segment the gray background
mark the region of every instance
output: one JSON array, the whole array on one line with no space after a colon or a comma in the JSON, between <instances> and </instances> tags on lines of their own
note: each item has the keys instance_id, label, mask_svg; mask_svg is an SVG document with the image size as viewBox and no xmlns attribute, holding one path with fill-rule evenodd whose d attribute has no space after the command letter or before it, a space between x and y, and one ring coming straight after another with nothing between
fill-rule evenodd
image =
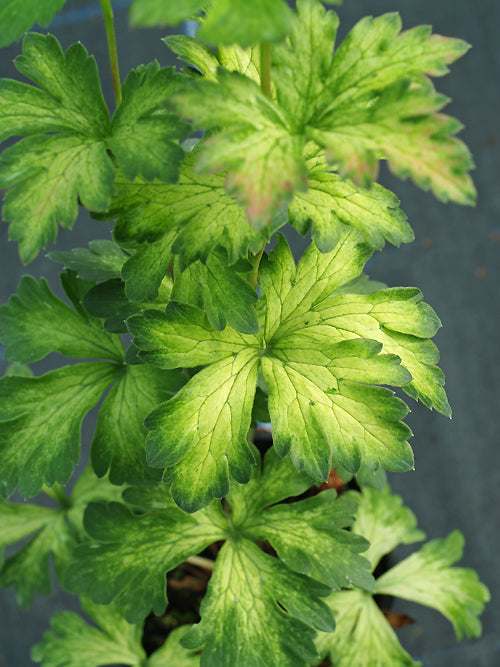
<instances>
[{"instance_id":1,"label":"gray background","mask_svg":"<svg viewBox=\"0 0 500 667\"><path fill-rule=\"evenodd\" d=\"M440 204L430 195L383 172L381 181L398 194L416 234L416 241L399 249L389 247L372 259L369 268L372 277L392 285L417 285L442 319L443 328L435 339L441 352L441 366L446 374L448 396L454 412L453 421L412 402L408 421L414 432L416 472L391 475L391 485L415 512L429 538L443 537L456 527L465 534L466 548L461 565L477 569L493 596L483 615L483 638L456 644L451 625L435 611L401 601L393 609L411 614L415 623L397 632L407 650L427 667L464 666L490 667L500 664L500 604L500 571L497 554L500 546L500 469L496 418L498 409L498 334L500 303L498 298L500 234L499 86L500 58L497 33L500 20L500 4L495 0L438 0L347 0L339 10L342 37L363 14L399 10L405 27L428 22L440 34L461 37L473 45L473 49L452 67L452 74L436 82L439 90L454 99L446 110L466 125L460 136L471 147L477 166L474 176L479 195L477 209ZM24 667L30 665L29 649L47 629L52 611L77 607L74 600L59 590L52 598L38 597L30 610L18 610L11 590L0 591L0 667ZM107 101L113 106L105 34L96 0L70 0L50 28L65 48L78 39L97 57ZM126 0L114 2L122 80L130 68L157 58L163 66L176 62L160 40L166 30L128 30ZM42 255L27 268L22 268L15 244L7 241L7 225L0 226L1 303L16 291L21 274L44 275L55 289L58 285L58 266ZM60 230L56 248L84 247L92 238L109 238L110 225L91 221L83 212L72 231ZM18 77L11 61L20 51L19 43L0 52L0 76ZM84 437L90 438L92 415L84 428ZM292 233L297 252L305 245ZM401 556L412 550L404 548Z\"/></svg>"}]
</instances>

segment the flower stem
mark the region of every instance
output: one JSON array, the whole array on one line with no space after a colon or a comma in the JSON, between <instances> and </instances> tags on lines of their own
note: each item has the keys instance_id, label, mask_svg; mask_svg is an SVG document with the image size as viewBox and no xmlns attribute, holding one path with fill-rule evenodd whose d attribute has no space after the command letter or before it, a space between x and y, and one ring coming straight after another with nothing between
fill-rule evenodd
<instances>
[{"instance_id":1,"label":"flower stem","mask_svg":"<svg viewBox=\"0 0 500 667\"><path fill-rule=\"evenodd\" d=\"M261 87L263 92L268 98L272 98L271 75L271 46L270 42L264 41L260 45L260 69Z\"/></svg>"},{"instance_id":2,"label":"flower stem","mask_svg":"<svg viewBox=\"0 0 500 667\"><path fill-rule=\"evenodd\" d=\"M122 98L118 59L112 7L111 4L111 0L100 0L104 19L107 38L109 55L114 93L116 105L116 108L121 104Z\"/></svg>"}]
</instances>

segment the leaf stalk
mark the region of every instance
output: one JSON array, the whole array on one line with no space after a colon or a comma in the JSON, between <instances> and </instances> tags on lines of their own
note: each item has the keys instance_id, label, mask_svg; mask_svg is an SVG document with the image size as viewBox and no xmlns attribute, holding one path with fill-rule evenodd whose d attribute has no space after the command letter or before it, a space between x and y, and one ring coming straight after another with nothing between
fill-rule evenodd
<instances>
[{"instance_id":1,"label":"leaf stalk","mask_svg":"<svg viewBox=\"0 0 500 667\"><path fill-rule=\"evenodd\" d=\"M260 45L260 67L261 89L268 98L272 99L271 70L271 43L267 41L263 41Z\"/></svg>"},{"instance_id":2,"label":"leaf stalk","mask_svg":"<svg viewBox=\"0 0 500 667\"><path fill-rule=\"evenodd\" d=\"M117 109L121 105L122 97L119 68L114 23L113 10L111 4L111 0L100 0L102 10L104 19L107 38L109 56L111 71L114 94Z\"/></svg>"}]
</instances>

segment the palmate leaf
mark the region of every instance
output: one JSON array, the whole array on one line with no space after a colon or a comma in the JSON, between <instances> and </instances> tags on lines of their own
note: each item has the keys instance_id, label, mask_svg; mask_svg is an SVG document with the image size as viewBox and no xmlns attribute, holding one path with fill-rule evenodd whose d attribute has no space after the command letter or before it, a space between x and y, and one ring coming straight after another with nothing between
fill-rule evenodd
<instances>
[{"instance_id":1,"label":"palmate leaf","mask_svg":"<svg viewBox=\"0 0 500 667\"><path fill-rule=\"evenodd\" d=\"M376 579L375 593L397 596L435 608L446 616L453 625L458 638L480 636L481 627L478 617L490 595L473 570L451 566L462 557L463 537L457 530L445 539L433 540ZM320 634L316 643L322 656L328 653L333 663L345 667L355 664L364 667L392 665L419 665L403 649L388 622L368 592L356 590L333 592L327 601L337 620L337 631L331 635ZM414 514L402 505L399 496L392 495L388 487L382 490L363 488L362 493L348 492L359 498L359 509L353 530L374 541L367 553L373 570L381 556L389 552L400 543L408 544L423 539L425 535L417 529Z\"/></svg>"},{"instance_id":2,"label":"palmate leaf","mask_svg":"<svg viewBox=\"0 0 500 667\"><path fill-rule=\"evenodd\" d=\"M480 581L476 572L468 568L450 567L461 558L465 539L459 531L454 531L447 538L433 540L424 545L419 551L399 563L379 578L376 583L376 593L393 595L420 603L438 610L452 623L458 640L464 637L479 637L481 633L481 624L478 618L490 597L488 590Z\"/></svg>"},{"instance_id":3,"label":"palmate leaf","mask_svg":"<svg viewBox=\"0 0 500 667\"><path fill-rule=\"evenodd\" d=\"M386 239L397 245L412 239L412 234L393 200L378 187L363 193L360 186L370 188L377 175L379 159L387 159L392 170L403 178L411 177L420 187L432 190L440 200L468 204L474 203L475 189L467 173L473 166L467 147L453 136L462 128L458 122L440 113L448 98L436 93L428 77L441 76L449 70L446 66L464 54L468 47L463 41L432 34L426 25L402 33L398 14L360 20L340 47L334 51L338 20L335 12L327 12L317 0L300 0L288 38L273 48L273 99L264 96L256 69L247 69L248 60L228 60L216 71L216 60L190 41L172 41L172 48L183 57L192 58L205 77L191 77L184 90L173 98L174 107L183 115L192 119L197 127L216 131L200 148L198 166L200 170L229 169L227 187L246 208L250 220L258 228L298 193L298 202L290 215L302 229L310 217L317 226L315 236L324 249L332 249L340 222L360 227L373 247L381 247ZM303 156L303 148L309 141L324 150L342 177L354 179L342 184L324 164L308 174L309 148ZM327 214L326 221L318 222L321 209Z\"/></svg>"},{"instance_id":4,"label":"palmate leaf","mask_svg":"<svg viewBox=\"0 0 500 667\"><path fill-rule=\"evenodd\" d=\"M183 115L194 120L194 127L207 128L221 127L225 130L205 141L199 153L198 168L202 171L230 169L225 186L229 193L234 193L245 207L247 215L257 230L269 223L273 213L279 210L283 202L291 199L295 190L306 190L306 171L302 155L304 144L304 137L292 132L293 125L285 110L264 95L257 83L239 73L219 70L217 83L203 80L194 82L173 98L176 107Z\"/></svg>"},{"instance_id":5,"label":"palmate leaf","mask_svg":"<svg viewBox=\"0 0 500 667\"><path fill-rule=\"evenodd\" d=\"M4 0L0 9L0 23L2 26L2 31L0 37L0 48L7 46L12 42L17 40L36 23L42 26L48 26L52 20L55 13L61 10L67 0Z\"/></svg>"},{"instance_id":6,"label":"palmate leaf","mask_svg":"<svg viewBox=\"0 0 500 667\"><path fill-rule=\"evenodd\" d=\"M355 498L337 498L334 490L326 491L305 500L282 504L277 504L288 497L298 495L313 484L313 480L305 473L298 473L290 460L282 461L273 448L266 453L262 470L254 469L251 480L244 487L233 483L228 499L232 511L231 518L232 525L240 529L246 536L262 542L269 540L282 562L294 571L310 576L336 589L348 587L352 584L373 591L374 581L368 570L369 564L365 558L357 555L367 549L368 543L344 529L352 525L357 508Z\"/></svg>"},{"instance_id":7,"label":"palmate leaf","mask_svg":"<svg viewBox=\"0 0 500 667\"><path fill-rule=\"evenodd\" d=\"M420 26L401 33L401 20L396 12L375 18L366 17L357 24L332 56L335 36L335 20L325 15L319 3L304 0L298 4L298 18L289 42L307 40L308 31L304 26L305 21L318 39L321 34L322 52L312 56L313 68L298 64L298 52L307 64L302 52L284 48L276 59L278 71L276 82L280 102L286 107L292 101L296 109L301 105L301 113L295 116L306 128L306 134L320 145L326 147L342 173L365 185L370 185L376 175L378 159L386 157L393 172L404 178L410 177L421 187L432 190L439 199L464 204L474 203L475 190L467 173L473 165L466 146L452 136L462 128L458 121L436 113L449 101L444 96L436 95L428 77L446 75L448 65L465 53L469 47L464 41L431 34L430 26ZM306 83L315 91L309 107L299 100L299 92ZM316 47L312 39L309 44L308 54ZM328 32L324 29L327 24L332 26ZM290 86L292 75L296 84Z\"/></svg>"},{"instance_id":8,"label":"palmate leaf","mask_svg":"<svg viewBox=\"0 0 500 667\"><path fill-rule=\"evenodd\" d=\"M324 153L310 143L306 148L305 156L309 173L309 187L306 193L297 192L293 201L288 207L290 222L301 234L305 235L312 220L312 237L317 247L323 252L328 252L337 244L343 225L350 225L361 231L368 245L381 250L386 240L396 246L414 240L414 234L399 206L399 201L396 196L378 184L373 184L370 189L358 187L351 181L329 171L326 165Z\"/></svg>"},{"instance_id":9,"label":"palmate leaf","mask_svg":"<svg viewBox=\"0 0 500 667\"><path fill-rule=\"evenodd\" d=\"M51 352L57 352L66 356L76 358L102 358L123 361L124 354L123 345L117 336L112 336L103 330L102 322L81 311L76 311L54 296L44 278L37 282L32 276L25 276L20 282L17 295L11 296L8 304L0 307L1 342L9 346L5 354L6 359L29 363L42 359Z\"/></svg>"},{"instance_id":10,"label":"palmate leaf","mask_svg":"<svg viewBox=\"0 0 500 667\"><path fill-rule=\"evenodd\" d=\"M18 377L4 377L0 382L0 466L2 473L0 484L0 494L5 497L9 496L18 484L20 493L26 498L33 496L41 490L43 484L51 486L56 482L63 484L67 482L79 458L80 429L83 418L97 402L104 391L119 375L120 367L107 362L92 362L61 368L36 378Z\"/></svg>"},{"instance_id":11,"label":"palmate leaf","mask_svg":"<svg viewBox=\"0 0 500 667\"><path fill-rule=\"evenodd\" d=\"M37 593L48 595L52 589L52 560L58 577L62 576L69 560L74 542L82 533L82 519L84 506L91 500L115 499L121 492L120 488L110 485L106 480L98 480L88 468L80 478L75 486L67 507L51 508L43 507L33 504L16 504L0 500L0 550L9 545L13 546L23 539L17 550L12 552L0 569L0 586L12 586L19 604L23 608L29 607Z\"/></svg>"},{"instance_id":12,"label":"palmate leaf","mask_svg":"<svg viewBox=\"0 0 500 667\"><path fill-rule=\"evenodd\" d=\"M176 508L171 500L163 507L133 515L125 505L118 503L103 504L91 503L85 513L85 528L93 541L79 545L74 551L72 563L66 571L64 583L72 592L88 594L95 602L108 604L116 599L123 610L128 621L134 623L144 619L151 609L158 615L163 613L166 606L165 574L191 555L201 552L211 543L225 537L225 521L220 509L214 506L202 510L194 515L189 515ZM114 572L113 577L109 577L110 570Z\"/></svg>"},{"instance_id":13,"label":"palmate leaf","mask_svg":"<svg viewBox=\"0 0 500 667\"><path fill-rule=\"evenodd\" d=\"M249 480L253 458L244 437L251 422L252 403L259 367L268 389L274 444L282 458L290 453L294 465L318 480L326 480L333 464L352 472L374 471L381 465L392 470L405 470L413 467L413 454L406 440L412 432L401 421L408 411L406 405L380 384L403 386L411 393L427 397L442 392L442 374L432 365L436 357L425 347L439 322L416 290L384 290L352 295L345 285L357 278L371 252L355 230L346 229L333 252L322 254L313 245L296 266L286 241L281 237L275 250L261 262L260 286L265 296L265 318L262 335L243 335L228 327L222 331L215 330L201 311L193 306L171 303L164 314L149 310L129 319L129 327L144 362L163 368L207 366L193 377L174 398L157 407L145 424L151 431L146 444L150 465L167 468L165 479L173 482L173 495L183 508L193 511L228 492L228 475L243 483ZM329 310L332 303L349 313L349 328ZM414 389L409 388L415 371ZM353 302L364 307L351 308Z\"/></svg>"},{"instance_id":14,"label":"palmate leaf","mask_svg":"<svg viewBox=\"0 0 500 667\"><path fill-rule=\"evenodd\" d=\"M3 152L0 162L0 187L10 189L6 196L2 217L11 224L9 237L19 241L21 259L28 264L48 241L56 241L57 223L70 228L76 219L79 202L91 210L104 211L108 208L113 194L116 169L108 149L116 153L115 158L122 169L132 177L139 173L150 179L157 177L175 182L183 154L176 140L185 135L187 126L165 110L165 101L175 89L177 76L172 69L161 69L153 63L130 74L124 85L124 100L111 122L102 95L95 61L78 42L64 53L54 36L29 33L23 41L23 55L15 60L18 70L39 87L6 79L0 82L0 141L12 136L29 135Z\"/></svg>"},{"instance_id":15,"label":"palmate leaf","mask_svg":"<svg viewBox=\"0 0 500 667\"><path fill-rule=\"evenodd\" d=\"M226 542L219 553L211 580L200 610L203 619L181 642L188 648L197 648L203 644L201 667L229 667L235 665L253 665L263 667L269 664L269 655L279 667L304 667L317 657L313 641L314 628L332 632L334 626L331 614L323 602L319 598L327 594L328 588L318 582L290 570L278 560L264 553L250 540L236 537Z\"/></svg>"},{"instance_id":16,"label":"palmate leaf","mask_svg":"<svg viewBox=\"0 0 500 667\"><path fill-rule=\"evenodd\" d=\"M165 371L139 364L137 359L125 364L123 347L119 336L104 332L102 320L92 317L81 305L81 297L93 282L82 281L73 274L64 274L63 284L74 305L73 309L55 297L43 279L39 283L31 277L22 278L18 295L12 296L9 304L0 308L0 325L3 329L1 340L9 345L6 351L6 358L26 362L35 361L54 351L76 358L108 359L119 363L96 362L64 367L37 378L29 377L5 377L0 380L0 395L5 397L0 412L0 430L2 437L0 460L5 462L2 472L2 495L9 495L19 482L22 494L30 496L38 492L42 484L66 483L79 456L80 425L84 417L110 385L115 383L101 407L91 452L94 468L102 477L108 470L113 483L120 484L124 481L150 483L158 478L158 472L147 467L144 446L146 432L143 425L144 418L157 405L177 391L185 383L185 376L179 371Z\"/></svg>"},{"instance_id":17,"label":"palmate leaf","mask_svg":"<svg viewBox=\"0 0 500 667\"><path fill-rule=\"evenodd\" d=\"M147 658L141 643L143 629L142 624L131 625L126 621L117 605L97 605L83 595L81 599L82 609L97 624L98 628L89 625L78 615L72 612L56 612L51 619L51 629L44 634L43 641L32 647L31 660L42 663L42 667L101 667L112 664L129 665L133 667L158 667L168 665L179 667L198 667L200 658L179 645L179 640L189 631L189 626L182 626L172 631L161 648Z\"/></svg>"},{"instance_id":18,"label":"palmate leaf","mask_svg":"<svg viewBox=\"0 0 500 667\"><path fill-rule=\"evenodd\" d=\"M0 586L5 587L13 586L18 603L23 608L30 607L36 594L50 595L52 588L49 560L53 558L57 574L61 575L70 556L73 538L65 519L64 512L59 509L51 509L34 505L24 505L8 503L0 499L0 525L1 531L0 546L2 550L5 546L13 544L27 537L32 538L7 559L0 570Z\"/></svg>"},{"instance_id":19,"label":"palmate leaf","mask_svg":"<svg viewBox=\"0 0 500 667\"><path fill-rule=\"evenodd\" d=\"M134 248L141 243L162 244L158 254L165 256L168 267L172 250L187 263L200 259L205 262L209 253L219 245L226 249L231 265L249 251L255 254L269 237L269 230L255 231L248 222L244 212L233 199L224 193L224 176L220 174L195 175L193 171L194 155L187 154L177 184L166 184L159 182L147 183L138 178L132 184L119 175L116 184L116 194L105 217L117 219L114 234L115 239L121 246Z\"/></svg>"},{"instance_id":20,"label":"palmate leaf","mask_svg":"<svg viewBox=\"0 0 500 667\"><path fill-rule=\"evenodd\" d=\"M58 612L51 617L51 629L44 634L43 641L32 647L31 656L35 662L41 662L43 667L97 667L113 664L129 665L138 667L145 664L146 654L141 644L142 626L128 624L117 605L97 605L83 595L81 599L82 610L98 625L98 629L88 625L81 616L72 612Z\"/></svg>"}]
</instances>

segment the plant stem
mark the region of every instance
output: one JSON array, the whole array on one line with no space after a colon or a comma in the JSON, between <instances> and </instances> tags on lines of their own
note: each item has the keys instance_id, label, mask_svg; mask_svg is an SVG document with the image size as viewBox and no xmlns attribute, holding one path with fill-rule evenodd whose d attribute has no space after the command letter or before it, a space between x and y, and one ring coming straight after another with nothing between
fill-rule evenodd
<instances>
[{"instance_id":1,"label":"plant stem","mask_svg":"<svg viewBox=\"0 0 500 667\"><path fill-rule=\"evenodd\" d=\"M247 275L246 279L255 290L257 286L258 274L260 263L266 244L265 242L258 253L249 258L253 268Z\"/></svg>"},{"instance_id":2,"label":"plant stem","mask_svg":"<svg viewBox=\"0 0 500 667\"><path fill-rule=\"evenodd\" d=\"M260 67L261 89L268 98L272 98L271 75L271 46L270 42L264 41L260 43Z\"/></svg>"},{"instance_id":3,"label":"plant stem","mask_svg":"<svg viewBox=\"0 0 500 667\"><path fill-rule=\"evenodd\" d=\"M114 93L116 105L117 108L121 104L122 98L118 59L112 7L111 4L111 0L100 0L104 19L107 38L109 55Z\"/></svg>"},{"instance_id":4,"label":"plant stem","mask_svg":"<svg viewBox=\"0 0 500 667\"><path fill-rule=\"evenodd\" d=\"M185 560L189 563L205 569L212 570L214 569L215 563L214 561L200 556L190 556Z\"/></svg>"},{"instance_id":5,"label":"plant stem","mask_svg":"<svg viewBox=\"0 0 500 667\"><path fill-rule=\"evenodd\" d=\"M63 509L69 509L71 506L71 502L65 492L63 487L60 484L56 483L51 487L43 486L42 490L45 494L53 499L60 504Z\"/></svg>"}]
</instances>

